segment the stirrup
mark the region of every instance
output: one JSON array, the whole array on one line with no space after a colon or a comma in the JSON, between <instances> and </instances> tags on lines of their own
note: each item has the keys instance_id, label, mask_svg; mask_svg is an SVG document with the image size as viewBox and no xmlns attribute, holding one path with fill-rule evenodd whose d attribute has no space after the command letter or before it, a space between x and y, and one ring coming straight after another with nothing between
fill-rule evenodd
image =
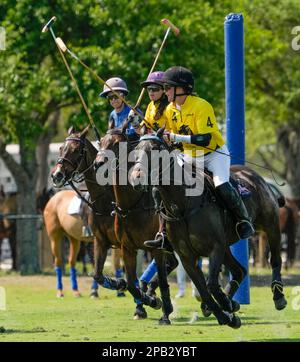
<instances>
[{"instance_id":1,"label":"stirrup","mask_svg":"<svg viewBox=\"0 0 300 362\"><path fill-rule=\"evenodd\" d=\"M145 246L153 248L159 248L159 249L163 246L164 236L162 232L157 232L154 239L152 240L146 240L144 243ZM161 245L158 245L159 243ZM156 243L157 245L155 245Z\"/></svg>"},{"instance_id":2,"label":"stirrup","mask_svg":"<svg viewBox=\"0 0 300 362\"><path fill-rule=\"evenodd\" d=\"M173 250L174 251L165 233L163 232L158 232L155 238L161 237L161 247L156 248L159 250L165 251L164 252L173 254Z\"/></svg>"},{"instance_id":3,"label":"stirrup","mask_svg":"<svg viewBox=\"0 0 300 362\"><path fill-rule=\"evenodd\" d=\"M253 227L251 222L247 220L242 220L236 223L236 234L238 235L239 239L247 239L252 236L255 232L254 228ZM245 225L246 223L248 226L248 230L242 230L242 231L240 234L239 229L239 228L241 225ZM242 234L243 233L245 234Z\"/></svg>"}]
</instances>

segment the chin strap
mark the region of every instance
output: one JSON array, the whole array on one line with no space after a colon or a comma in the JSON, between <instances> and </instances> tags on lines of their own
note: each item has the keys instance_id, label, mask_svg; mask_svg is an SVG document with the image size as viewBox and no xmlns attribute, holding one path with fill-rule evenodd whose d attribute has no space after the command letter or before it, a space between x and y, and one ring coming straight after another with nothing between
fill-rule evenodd
<instances>
[{"instance_id":1,"label":"chin strap","mask_svg":"<svg viewBox=\"0 0 300 362\"><path fill-rule=\"evenodd\" d=\"M174 93L173 102L175 102L176 98L176 97L185 95L189 95L192 93L188 93L186 92L177 94L176 91L178 87L175 87L174 89Z\"/></svg>"}]
</instances>

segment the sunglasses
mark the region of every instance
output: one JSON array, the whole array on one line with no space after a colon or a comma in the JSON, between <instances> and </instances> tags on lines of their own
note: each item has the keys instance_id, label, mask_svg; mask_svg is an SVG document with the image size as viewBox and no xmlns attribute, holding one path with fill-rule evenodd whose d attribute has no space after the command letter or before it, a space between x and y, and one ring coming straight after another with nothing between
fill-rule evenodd
<instances>
[{"instance_id":1,"label":"sunglasses","mask_svg":"<svg viewBox=\"0 0 300 362\"><path fill-rule=\"evenodd\" d=\"M110 101L119 99L119 98L120 97L124 98L122 97L124 96L123 93L119 93L119 95L120 96L118 97L114 94L111 94L107 96L107 99Z\"/></svg>"},{"instance_id":2,"label":"sunglasses","mask_svg":"<svg viewBox=\"0 0 300 362\"><path fill-rule=\"evenodd\" d=\"M148 93L149 92L158 92L162 90L163 89L159 87L149 86L147 88Z\"/></svg>"}]
</instances>

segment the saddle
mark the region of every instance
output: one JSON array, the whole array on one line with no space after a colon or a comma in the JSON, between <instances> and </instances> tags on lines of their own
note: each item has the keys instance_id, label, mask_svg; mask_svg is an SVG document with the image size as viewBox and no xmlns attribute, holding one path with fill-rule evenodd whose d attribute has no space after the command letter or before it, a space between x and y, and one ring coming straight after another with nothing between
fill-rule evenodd
<instances>
[{"instance_id":1,"label":"saddle","mask_svg":"<svg viewBox=\"0 0 300 362\"><path fill-rule=\"evenodd\" d=\"M250 198L252 194L245 184L244 181L232 175L230 175L230 177L229 181L232 185L237 191L240 195L242 199L246 199ZM206 178L207 183L208 181L209 186L214 192L215 194L215 188L213 180L213 176L211 172L207 169L205 167L204 171Z\"/></svg>"}]
</instances>

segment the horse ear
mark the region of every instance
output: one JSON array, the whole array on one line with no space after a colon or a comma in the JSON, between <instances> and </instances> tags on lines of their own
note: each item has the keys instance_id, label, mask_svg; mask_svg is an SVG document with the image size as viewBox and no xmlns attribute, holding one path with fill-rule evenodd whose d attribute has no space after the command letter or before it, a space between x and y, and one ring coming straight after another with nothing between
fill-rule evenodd
<instances>
[{"instance_id":1,"label":"horse ear","mask_svg":"<svg viewBox=\"0 0 300 362\"><path fill-rule=\"evenodd\" d=\"M68 129L68 134L69 136L74 133L75 133L75 128L76 127L72 126Z\"/></svg>"},{"instance_id":2,"label":"horse ear","mask_svg":"<svg viewBox=\"0 0 300 362\"><path fill-rule=\"evenodd\" d=\"M80 138L85 138L88 133L90 126L89 124L80 134Z\"/></svg>"},{"instance_id":3,"label":"horse ear","mask_svg":"<svg viewBox=\"0 0 300 362\"><path fill-rule=\"evenodd\" d=\"M157 137L162 138L163 134L165 130L165 126L161 127L157 132Z\"/></svg>"}]
</instances>

